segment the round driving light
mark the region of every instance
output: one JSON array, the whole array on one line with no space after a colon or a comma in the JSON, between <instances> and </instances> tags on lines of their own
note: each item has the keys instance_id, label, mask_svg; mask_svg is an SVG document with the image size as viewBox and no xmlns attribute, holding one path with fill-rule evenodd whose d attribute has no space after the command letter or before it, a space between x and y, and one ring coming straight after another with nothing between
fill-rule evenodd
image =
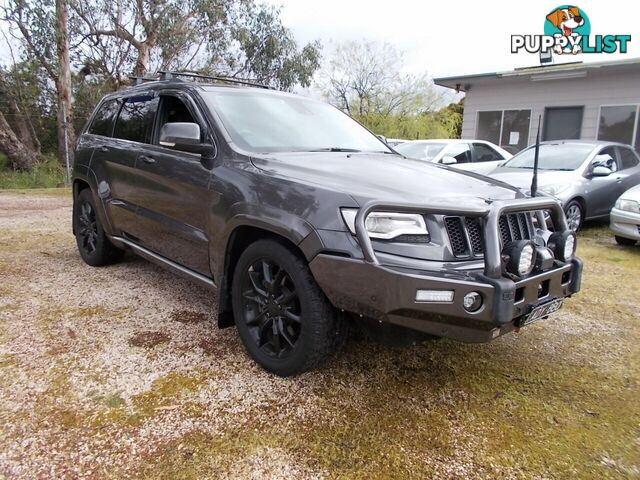
<instances>
[{"instance_id":1,"label":"round driving light","mask_svg":"<svg viewBox=\"0 0 640 480\"><path fill-rule=\"evenodd\" d=\"M512 241L508 243L503 250L503 253L506 257L506 270L512 274L520 277L524 277L530 274L535 266L536 254L535 245L529 240Z\"/></svg>"},{"instance_id":2,"label":"round driving light","mask_svg":"<svg viewBox=\"0 0 640 480\"><path fill-rule=\"evenodd\" d=\"M576 248L576 234L572 231L565 231L563 232L556 232L551 235L548 241L548 247L552 249L556 258L564 262L569 262L574 256Z\"/></svg>"},{"instance_id":3,"label":"round driving light","mask_svg":"<svg viewBox=\"0 0 640 480\"><path fill-rule=\"evenodd\" d=\"M478 311L482 306L483 302L482 295L477 292L470 292L464 296L463 301L463 306L467 311L472 313Z\"/></svg>"}]
</instances>

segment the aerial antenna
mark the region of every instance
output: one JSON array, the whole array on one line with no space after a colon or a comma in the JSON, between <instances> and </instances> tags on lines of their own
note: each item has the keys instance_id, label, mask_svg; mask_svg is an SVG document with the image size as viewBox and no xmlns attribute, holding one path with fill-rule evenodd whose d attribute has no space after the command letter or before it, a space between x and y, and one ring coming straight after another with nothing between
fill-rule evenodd
<instances>
[{"instance_id":1,"label":"aerial antenna","mask_svg":"<svg viewBox=\"0 0 640 480\"><path fill-rule=\"evenodd\" d=\"M531 197L535 197L537 192L538 182L538 169L539 157L540 137L540 133L541 115L539 115L537 132L536 137L536 141L534 155L534 159L533 174L530 192Z\"/></svg>"}]
</instances>

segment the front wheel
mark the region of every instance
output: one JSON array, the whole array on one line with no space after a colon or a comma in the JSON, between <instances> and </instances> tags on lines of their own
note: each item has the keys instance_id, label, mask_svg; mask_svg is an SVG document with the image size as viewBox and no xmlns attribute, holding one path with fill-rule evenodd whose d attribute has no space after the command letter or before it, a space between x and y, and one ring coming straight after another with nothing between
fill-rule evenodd
<instances>
[{"instance_id":1,"label":"front wheel","mask_svg":"<svg viewBox=\"0 0 640 480\"><path fill-rule=\"evenodd\" d=\"M232 296L234 316L239 335L251 357L265 369L280 376L292 376L314 368L326 361L337 349L345 335L341 318L336 312L315 281L304 259L282 243L274 240L260 240L249 246L240 257L234 271L232 287Z\"/></svg>"},{"instance_id":2,"label":"front wheel","mask_svg":"<svg viewBox=\"0 0 640 480\"><path fill-rule=\"evenodd\" d=\"M584 211L582 206L577 200L573 200L566 206L565 211L567 222L568 228L576 232L581 228L584 218Z\"/></svg>"}]
</instances>

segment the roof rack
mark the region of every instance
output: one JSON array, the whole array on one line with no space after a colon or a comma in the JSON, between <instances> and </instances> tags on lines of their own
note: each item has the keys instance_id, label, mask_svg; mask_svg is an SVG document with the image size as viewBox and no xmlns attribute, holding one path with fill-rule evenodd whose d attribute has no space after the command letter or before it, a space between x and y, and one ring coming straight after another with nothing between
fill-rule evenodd
<instances>
[{"instance_id":1,"label":"roof rack","mask_svg":"<svg viewBox=\"0 0 640 480\"><path fill-rule=\"evenodd\" d=\"M146 82L169 80L183 81L181 77L185 77L196 80L212 80L216 82L220 82L267 89L273 89L273 87L255 82L247 80L233 78L220 76L213 76L203 75L193 72L160 71L158 71L156 76L150 77L137 77L131 76L130 79L133 80L135 85L139 85Z\"/></svg>"}]
</instances>

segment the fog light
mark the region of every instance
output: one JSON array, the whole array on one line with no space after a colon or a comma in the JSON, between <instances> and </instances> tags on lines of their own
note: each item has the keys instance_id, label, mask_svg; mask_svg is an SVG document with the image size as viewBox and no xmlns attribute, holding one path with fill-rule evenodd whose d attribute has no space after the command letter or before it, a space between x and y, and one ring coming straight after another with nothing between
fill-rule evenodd
<instances>
[{"instance_id":1,"label":"fog light","mask_svg":"<svg viewBox=\"0 0 640 480\"><path fill-rule=\"evenodd\" d=\"M463 301L463 305L465 309L469 312L475 312L479 310L482 306L483 302L482 295L477 292L470 292L464 296Z\"/></svg>"},{"instance_id":2,"label":"fog light","mask_svg":"<svg viewBox=\"0 0 640 480\"><path fill-rule=\"evenodd\" d=\"M453 301L454 296L454 292L449 290L417 290L415 300L417 302L449 303Z\"/></svg>"},{"instance_id":3,"label":"fog light","mask_svg":"<svg viewBox=\"0 0 640 480\"><path fill-rule=\"evenodd\" d=\"M572 231L565 231L563 232L556 232L551 235L548 241L548 246L553 251L556 258L564 262L570 261L574 256L576 248L576 234Z\"/></svg>"},{"instance_id":4,"label":"fog light","mask_svg":"<svg viewBox=\"0 0 640 480\"><path fill-rule=\"evenodd\" d=\"M503 254L507 256L506 270L510 273L521 277L525 277L531 273L535 265L536 255L535 245L529 240L512 241L508 243L503 250Z\"/></svg>"}]
</instances>

